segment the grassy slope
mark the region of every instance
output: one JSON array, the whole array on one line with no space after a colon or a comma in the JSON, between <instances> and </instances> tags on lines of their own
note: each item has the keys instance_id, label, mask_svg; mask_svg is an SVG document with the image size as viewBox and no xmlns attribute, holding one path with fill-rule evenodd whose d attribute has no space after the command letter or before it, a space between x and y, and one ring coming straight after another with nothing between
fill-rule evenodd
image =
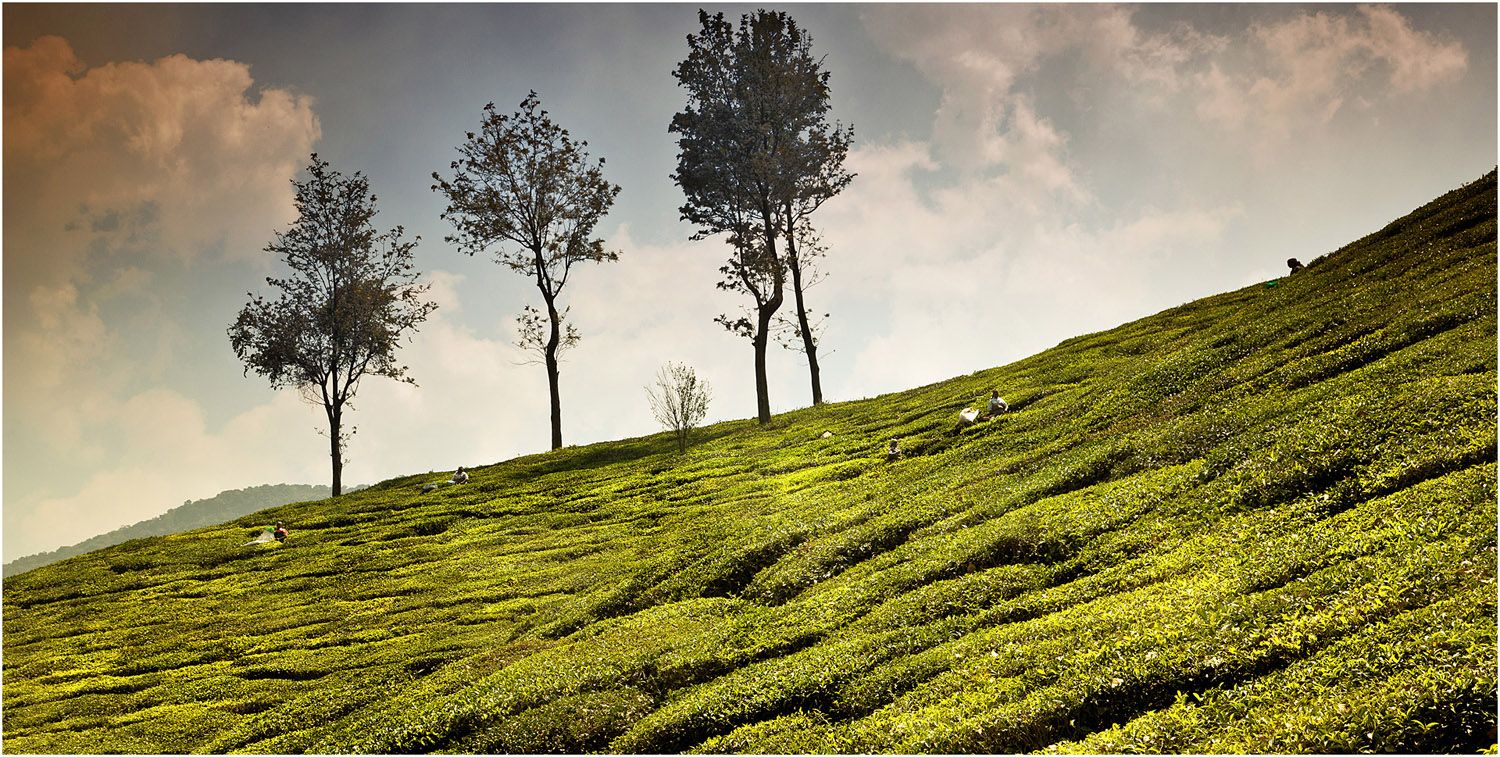
<instances>
[{"instance_id":1,"label":"grassy slope","mask_svg":"<svg viewBox=\"0 0 1500 757\"><path fill-rule=\"evenodd\" d=\"M561 450L475 470L473 484L419 497L415 475L336 500L289 505L231 525L124 544L5 581L3 728L6 751L870 751L1437 751L1482 749L1494 741L1496 697L1496 190L1494 173L1281 281L1207 298L995 369L894 395L786 413L764 429L746 421L714 425L681 457L666 435ZM1005 417L955 434L955 412L996 387L1014 404ZM294 524L290 545L241 549L251 529L277 517ZM879 453L894 436L912 455L891 465Z\"/></svg>"}]
</instances>

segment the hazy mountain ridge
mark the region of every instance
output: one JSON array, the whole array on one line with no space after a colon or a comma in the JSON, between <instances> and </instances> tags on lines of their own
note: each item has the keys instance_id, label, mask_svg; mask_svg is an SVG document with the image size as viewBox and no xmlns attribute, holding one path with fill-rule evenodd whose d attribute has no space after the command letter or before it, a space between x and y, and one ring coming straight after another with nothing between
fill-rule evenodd
<instances>
[{"instance_id":1,"label":"hazy mountain ridge","mask_svg":"<svg viewBox=\"0 0 1500 757\"><path fill-rule=\"evenodd\" d=\"M4 576L8 577L71 557L136 539L164 535L223 523L256 511L292 502L327 498L331 489L326 485L272 484L223 491L211 498L188 501L157 516L95 536L73 545L15 559L4 564Z\"/></svg>"},{"instance_id":2,"label":"hazy mountain ridge","mask_svg":"<svg viewBox=\"0 0 1500 757\"><path fill-rule=\"evenodd\" d=\"M472 483L421 495L434 473L395 478L352 496L274 508L223 526L132 542L10 578L4 596L4 733L7 752L993 752L1453 752L1494 745L1496 692L1496 186L1493 172L1279 281L1201 299L1105 332L1083 335L1019 362L901 393L784 413L766 427L739 420L700 430L685 455L668 434L559 450L474 469ZM981 405L994 386L1012 403L1007 415L956 430L958 410ZM281 517L294 527L288 545L241 547L249 530ZM882 451L895 437L907 456L888 463Z\"/></svg>"}]
</instances>

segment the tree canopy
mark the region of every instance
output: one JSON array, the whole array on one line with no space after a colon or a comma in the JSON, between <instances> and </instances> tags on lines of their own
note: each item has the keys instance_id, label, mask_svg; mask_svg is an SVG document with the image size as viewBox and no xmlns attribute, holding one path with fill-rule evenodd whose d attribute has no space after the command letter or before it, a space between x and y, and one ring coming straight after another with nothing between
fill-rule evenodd
<instances>
[{"instance_id":1,"label":"tree canopy","mask_svg":"<svg viewBox=\"0 0 1500 757\"><path fill-rule=\"evenodd\" d=\"M668 132L678 135L678 164L672 177L685 194L680 217L696 226L695 240L724 233L732 249L718 287L751 295L753 310L739 317L721 315L717 320L732 332L751 339L755 350L758 415L762 422L769 422L769 402L765 372L765 350L773 318L784 301L787 272L792 265L799 322L808 335L796 238L798 224L853 178L841 167L853 132L828 122L828 74L811 52L811 38L787 13L764 11L742 15L737 28L721 14L699 12L700 31L687 37L689 52L673 73L687 93L687 105L672 118ZM813 373L814 401L821 401L814 344L805 343Z\"/></svg>"},{"instance_id":2,"label":"tree canopy","mask_svg":"<svg viewBox=\"0 0 1500 757\"><path fill-rule=\"evenodd\" d=\"M586 141L575 140L540 107L540 96L532 90L512 115L498 113L493 102L486 104L480 131L468 133L458 148L459 158L450 163L451 179L434 172L432 189L447 197L448 205L441 215L456 231L444 239L471 256L484 250L492 253L496 262L533 279L543 300L545 313L527 305L519 317L519 347L539 353L547 368L551 405L552 449L562 447L558 355L578 342L581 334L565 320L569 309L558 307L558 298L577 263L618 260L618 252L606 250L603 240L594 237L595 226L607 214L621 188L603 178L604 158L591 162Z\"/></svg>"},{"instance_id":3,"label":"tree canopy","mask_svg":"<svg viewBox=\"0 0 1500 757\"><path fill-rule=\"evenodd\" d=\"M322 404L329 423L333 495L339 496L347 433L342 416L365 376L380 376L415 384L395 355L402 339L415 331L437 305L422 298L429 286L418 283L412 253L418 238L406 242L401 225L379 234L373 225L377 201L362 173L347 178L313 153L305 182L293 181L297 218L286 232L278 232L265 250L280 257L290 271L285 277L267 277L267 284L280 293L273 301L253 294L228 330L231 345L246 370L266 377L274 388L297 388L306 400Z\"/></svg>"}]
</instances>

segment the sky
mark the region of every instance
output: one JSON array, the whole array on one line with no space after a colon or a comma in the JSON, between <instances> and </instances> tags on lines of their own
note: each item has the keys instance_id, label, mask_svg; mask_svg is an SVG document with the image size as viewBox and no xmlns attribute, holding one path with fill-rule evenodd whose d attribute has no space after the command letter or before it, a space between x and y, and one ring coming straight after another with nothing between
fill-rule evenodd
<instances>
[{"instance_id":1,"label":"sky","mask_svg":"<svg viewBox=\"0 0 1500 757\"><path fill-rule=\"evenodd\" d=\"M430 188L489 102L510 113L533 88L555 120L607 161L604 175L623 190L597 231L620 260L578 270L561 295L584 338L562 363L563 441L575 445L657 432L643 389L666 361L690 364L712 387L708 422L755 416L751 345L713 322L746 302L713 286L729 249L722 239L689 241L694 229L680 220L671 117L686 101L671 74L697 24L697 5L5 4L3 8L3 559L65 546L224 490L266 483L327 483L330 471L321 410L243 370L225 335L238 310L282 268L264 247L293 221L292 186L314 151L344 174L364 173L378 199L377 229L404 226L438 310L399 352L417 386L372 378L355 398L345 483L492 463L549 448L546 372L515 345L515 315L540 297L525 277L445 243L444 200ZM1184 302L1283 275L1287 257L1311 261L1496 166L1496 5L780 5L807 29L830 77L832 117L854 126L853 183L812 217L829 250L809 307L830 314L820 353L825 398L834 402L876 396L1007 363ZM769 371L773 412L811 404L804 357L773 347ZM733 17L755 6L702 6Z\"/></svg>"}]
</instances>

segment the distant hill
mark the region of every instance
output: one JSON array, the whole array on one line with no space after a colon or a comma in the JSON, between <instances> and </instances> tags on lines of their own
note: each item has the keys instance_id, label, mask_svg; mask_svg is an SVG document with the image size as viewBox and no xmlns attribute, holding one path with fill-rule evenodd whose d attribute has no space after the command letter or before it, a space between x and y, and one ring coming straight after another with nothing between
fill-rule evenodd
<instances>
[{"instance_id":1,"label":"distant hill","mask_svg":"<svg viewBox=\"0 0 1500 757\"><path fill-rule=\"evenodd\" d=\"M1211 296L996 367L867 400L834 403L699 429L683 454L668 433L562 449L471 469L471 482L422 493L435 474L403 475L349 496L281 506L216 527L129 542L4 580L3 740L6 754L811 753L1494 753L1496 718L1496 181L1492 173L1281 279ZM958 428L962 408L982 407L993 386L1010 402L1007 414ZM294 524L286 544L245 545L257 528L280 517ZM892 438L906 455L886 460Z\"/></svg>"},{"instance_id":2,"label":"distant hill","mask_svg":"<svg viewBox=\"0 0 1500 757\"><path fill-rule=\"evenodd\" d=\"M321 485L275 484L224 491L211 498L189 501L158 516L93 537L74 545L16 559L3 564L3 577L9 577L71 557L118 544L134 539L165 535L220 524L256 511L293 502L323 499L330 495L330 487Z\"/></svg>"}]
</instances>

